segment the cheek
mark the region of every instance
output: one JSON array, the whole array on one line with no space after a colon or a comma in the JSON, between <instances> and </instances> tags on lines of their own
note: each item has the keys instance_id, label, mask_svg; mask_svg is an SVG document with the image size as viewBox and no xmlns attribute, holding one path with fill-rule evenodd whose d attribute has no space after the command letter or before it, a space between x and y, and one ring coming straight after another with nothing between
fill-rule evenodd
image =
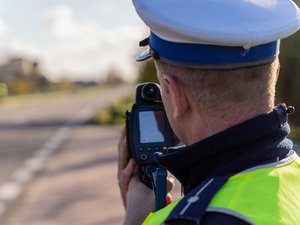
<instances>
[{"instance_id":1,"label":"cheek","mask_svg":"<svg viewBox=\"0 0 300 225\"><path fill-rule=\"evenodd\" d=\"M172 128L173 129L174 129L173 126L174 122L173 124L172 113L171 105L167 96L165 92L164 91L163 89L161 95L162 95L162 99L165 110L166 113L170 124Z\"/></svg>"},{"instance_id":2,"label":"cheek","mask_svg":"<svg viewBox=\"0 0 300 225\"><path fill-rule=\"evenodd\" d=\"M164 106L169 123L172 129L179 140L184 143L184 135L182 133L182 129L180 129L180 125L174 120L173 114L174 110L173 110L171 102L170 104L170 99L167 97L170 96L162 91L162 98Z\"/></svg>"},{"instance_id":3,"label":"cheek","mask_svg":"<svg viewBox=\"0 0 300 225\"><path fill-rule=\"evenodd\" d=\"M171 106L170 102L167 97L163 94L162 93L162 97L165 110L169 123L175 134L178 135L178 128L175 121L174 122L173 115L173 110Z\"/></svg>"},{"instance_id":4,"label":"cheek","mask_svg":"<svg viewBox=\"0 0 300 225\"><path fill-rule=\"evenodd\" d=\"M169 120L171 119L171 107L172 109L168 93L165 92L167 91L163 88L162 87L161 94L161 95L164 107Z\"/></svg>"}]
</instances>

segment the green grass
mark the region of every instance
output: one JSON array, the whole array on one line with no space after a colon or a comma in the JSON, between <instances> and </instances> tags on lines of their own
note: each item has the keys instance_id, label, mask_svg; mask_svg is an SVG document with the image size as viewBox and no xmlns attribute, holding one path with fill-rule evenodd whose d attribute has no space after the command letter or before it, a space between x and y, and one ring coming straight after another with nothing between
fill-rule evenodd
<instances>
[{"instance_id":1,"label":"green grass","mask_svg":"<svg viewBox=\"0 0 300 225\"><path fill-rule=\"evenodd\" d=\"M92 117L88 122L90 124L109 125L120 126L124 126L125 124L125 113L127 110L131 110L131 107L134 102L134 98L132 97L126 97L122 99L114 102L108 107L106 109L102 110Z\"/></svg>"},{"instance_id":2,"label":"green grass","mask_svg":"<svg viewBox=\"0 0 300 225\"><path fill-rule=\"evenodd\" d=\"M42 101L54 99L60 97L66 96L71 92L63 91L55 91L57 92L39 93L22 95L8 96L0 99L0 107L3 106L11 106L11 105L15 106L19 106L30 103L34 103Z\"/></svg>"},{"instance_id":3,"label":"green grass","mask_svg":"<svg viewBox=\"0 0 300 225\"><path fill-rule=\"evenodd\" d=\"M79 88L72 90L74 91L68 90L56 91L48 92L36 93L32 94L20 95L7 96L0 99L0 104L3 105L19 105L26 104L29 102L37 102L50 99L54 99L60 97L67 96L74 93L82 95L88 94L100 89L104 90L108 88L106 87L89 87L87 88Z\"/></svg>"}]
</instances>

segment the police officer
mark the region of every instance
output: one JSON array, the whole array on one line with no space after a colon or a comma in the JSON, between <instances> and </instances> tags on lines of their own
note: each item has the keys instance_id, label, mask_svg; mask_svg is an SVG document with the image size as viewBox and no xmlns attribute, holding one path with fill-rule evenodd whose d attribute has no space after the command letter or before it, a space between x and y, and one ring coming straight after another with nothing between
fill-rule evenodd
<instances>
[{"instance_id":1,"label":"police officer","mask_svg":"<svg viewBox=\"0 0 300 225\"><path fill-rule=\"evenodd\" d=\"M136 166L131 159L128 163L125 134L122 135L119 146L119 165L118 176L121 194L126 211L124 224L207 224L222 224L238 225L247 224L300 224L300 159L293 150L293 144L287 137L290 130L287 120L288 114L294 110L282 104L275 107L275 86L279 71L279 62L278 57L280 40L296 32L300 25L300 11L291 0L192 0L188 1L170 0L132 0L137 12L151 31L149 39L143 40L142 45L149 45L149 49L138 57L138 61L154 58L159 81L162 87L162 98L170 124L176 134L185 146L169 149L168 153L158 157L157 161L172 173L183 185L185 197L172 203L161 210L154 212L154 197L151 191L138 180ZM168 179L169 189L172 189L172 180ZM172 196L167 195L169 203Z\"/></svg>"}]
</instances>

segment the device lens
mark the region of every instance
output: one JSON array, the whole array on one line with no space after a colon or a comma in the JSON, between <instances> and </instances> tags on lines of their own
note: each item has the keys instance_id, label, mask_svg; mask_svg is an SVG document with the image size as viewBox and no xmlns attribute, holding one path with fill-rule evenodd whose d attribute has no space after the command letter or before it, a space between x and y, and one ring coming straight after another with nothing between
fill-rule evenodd
<instances>
[{"instance_id":1,"label":"device lens","mask_svg":"<svg viewBox=\"0 0 300 225\"><path fill-rule=\"evenodd\" d=\"M160 91L158 87L155 85L151 84L147 84L143 87L142 92L142 96L145 100L152 101L159 100L159 91Z\"/></svg>"}]
</instances>

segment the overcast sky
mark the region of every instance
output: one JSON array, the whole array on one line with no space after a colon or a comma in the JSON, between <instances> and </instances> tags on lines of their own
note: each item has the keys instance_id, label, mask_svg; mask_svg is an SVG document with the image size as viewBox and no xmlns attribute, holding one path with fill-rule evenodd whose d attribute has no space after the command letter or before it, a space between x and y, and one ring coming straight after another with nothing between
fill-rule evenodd
<instances>
[{"instance_id":1,"label":"overcast sky","mask_svg":"<svg viewBox=\"0 0 300 225\"><path fill-rule=\"evenodd\" d=\"M2 60L9 56L19 56L28 57L34 60L38 60L43 71L50 79L57 80L64 76L70 77L73 79L95 79L113 68L123 74L130 79L131 75L135 73L136 64L134 58L138 51L138 41L146 36L147 30L136 14L131 2L131 0L62 0L58 1L52 0L0 0L0 55Z\"/></svg>"}]
</instances>

